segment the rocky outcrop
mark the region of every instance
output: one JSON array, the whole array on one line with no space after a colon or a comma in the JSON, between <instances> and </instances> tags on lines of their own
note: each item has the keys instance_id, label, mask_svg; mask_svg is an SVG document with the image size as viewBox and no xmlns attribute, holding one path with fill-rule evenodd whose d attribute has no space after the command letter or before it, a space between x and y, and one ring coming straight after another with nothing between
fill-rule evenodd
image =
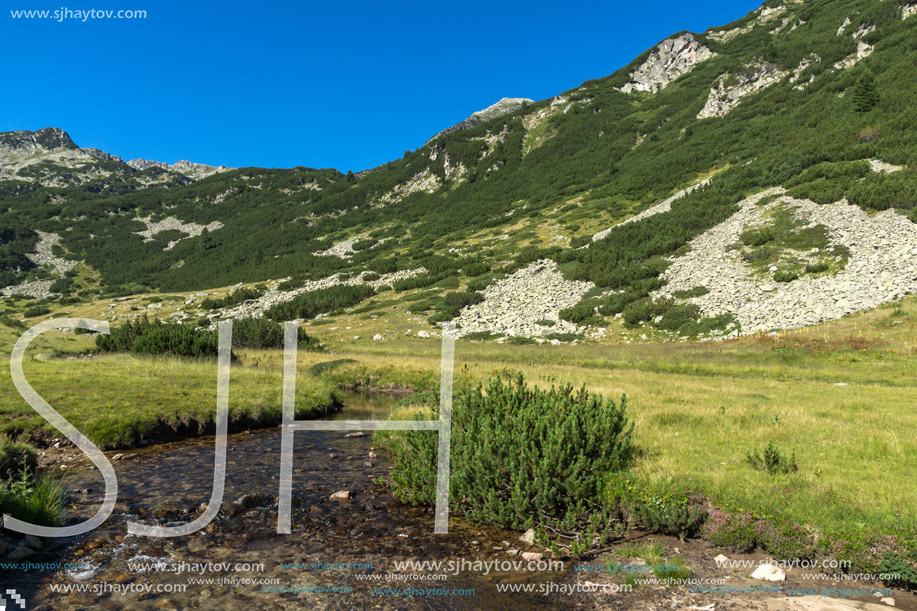
<instances>
[{"instance_id":1,"label":"rocky outcrop","mask_svg":"<svg viewBox=\"0 0 917 611\"><path fill-rule=\"evenodd\" d=\"M494 104L482 110L475 112L462 122L447 128L438 133L428 140L427 144L433 141L437 138L457 130L466 129L473 127L479 124L514 112L520 108L526 103L532 103L533 100L526 98L503 98Z\"/></svg>"},{"instance_id":2,"label":"rocky outcrop","mask_svg":"<svg viewBox=\"0 0 917 611\"><path fill-rule=\"evenodd\" d=\"M876 159L870 159L868 161L870 165L870 169L874 172L879 173L892 173L903 170L904 166L895 165Z\"/></svg>"},{"instance_id":3,"label":"rocky outcrop","mask_svg":"<svg viewBox=\"0 0 917 611\"><path fill-rule=\"evenodd\" d=\"M917 3L913 3L901 7L900 17L903 20L915 15L917 15Z\"/></svg>"},{"instance_id":4,"label":"rocky outcrop","mask_svg":"<svg viewBox=\"0 0 917 611\"><path fill-rule=\"evenodd\" d=\"M123 163L123 161L120 157L112 155L108 153L97 148L91 147L79 149L92 157L105 161L114 161Z\"/></svg>"},{"instance_id":5,"label":"rocky outcrop","mask_svg":"<svg viewBox=\"0 0 917 611\"><path fill-rule=\"evenodd\" d=\"M544 258L484 289L484 302L464 308L455 320L459 327L455 336L460 337L476 332L487 332L508 336L535 337L556 333L577 333L585 330L559 318L559 312L576 304L593 285L589 282L568 281L558 272L556 262ZM546 320L554 321L554 326L544 326L536 323Z\"/></svg>"},{"instance_id":6,"label":"rocky outcrop","mask_svg":"<svg viewBox=\"0 0 917 611\"><path fill-rule=\"evenodd\" d=\"M829 205L783 197L762 207L757 204L765 197L782 193L783 189L770 189L744 200L734 216L691 241L689 253L674 260L663 276L668 284L653 296L660 297L701 286L708 290L708 294L688 300L698 305L705 317L732 313L741 327L741 335L776 329L801 327L874 307L917 291L917 225L891 209L869 217L861 208L843 201ZM811 226L820 225L825 227L833 248L840 245L848 250L846 265L834 275L805 275L789 282L778 282L756 276L737 250L728 247L739 242L741 233L748 227L763 224L762 212L776 206L790 206L797 218Z\"/></svg>"},{"instance_id":7,"label":"rocky outcrop","mask_svg":"<svg viewBox=\"0 0 917 611\"><path fill-rule=\"evenodd\" d=\"M723 74L715 82L704 107L697 116L698 119L725 116L745 98L761 91L779 82L788 75L787 71L781 70L775 65L759 61L746 65L743 70L736 74Z\"/></svg>"},{"instance_id":8,"label":"rocky outcrop","mask_svg":"<svg viewBox=\"0 0 917 611\"><path fill-rule=\"evenodd\" d=\"M178 240L172 241L162 250L169 250L182 239L200 236L205 229L210 232L215 231L223 227L222 223L218 221L214 221L207 225L202 225L195 223L185 223L173 217L168 217L160 221L153 222L150 218L138 218L134 220L144 223L147 229L135 233L143 237L145 242L152 241L153 237L158 233L170 230L176 230L181 232L187 234L186 238L182 238Z\"/></svg>"},{"instance_id":9,"label":"rocky outcrop","mask_svg":"<svg viewBox=\"0 0 917 611\"><path fill-rule=\"evenodd\" d=\"M397 185L370 204L374 208L382 208L389 204L396 202L409 195L416 192L423 192L432 193L442 185L442 180L427 167L424 171L417 174L410 180L404 183Z\"/></svg>"},{"instance_id":10,"label":"rocky outcrop","mask_svg":"<svg viewBox=\"0 0 917 611\"><path fill-rule=\"evenodd\" d=\"M811 67L821 62L821 57L817 54L813 53L803 59L793 72L788 81L795 84L794 89L802 91L803 89L814 81L815 77L813 74L807 81L799 83L803 73Z\"/></svg>"},{"instance_id":11,"label":"rocky outcrop","mask_svg":"<svg viewBox=\"0 0 917 611\"><path fill-rule=\"evenodd\" d=\"M876 26L872 24L862 24L857 31L852 34L853 39L857 42L857 51L834 65L835 70L845 70L850 68L873 53L874 47L862 40L866 36L876 30ZM843 32L844 28L850 23L849 18L838 32L839 36Z\"/></svg>"},{"instance_id":12,"label":"rocky outcrop","mask_svg":"<svg viewBox=\"0 0 917 611\"><path fill-rule=\"evenodd\" d=\"M77 265L77 261L65 259L56 255L53 247L58 244L60 238L59 234L36 231L39 239L34 252L25 256L40 268L49 268L52 273L62 276ZM41 299L48 298L51 294L50 288L54 280L36 280L0 289L0 296L7 297L18 295L34 298Z\"/></svg>"},{"instance_id":13,"label":"rocky outcrop","mask_svg":"<svg viewBox=\"0 0 917 611\"><path fill-rule=\"evenodd\" d=\"M644 91L655 93L664 88L673 81L689 72L699 63L708 60L716 55L700 42L691 33L686 33L666 40L659 44L650 54L646 61L630 74L630 81L619 89L627 94L636 91Z\"/></svg>"},{"instance_id":14,"label":"rocky outcrop","mask_svg":"<svg viewBox=\"0 0 917 611\"><path fill-rule=\"evenodd\" d=\"M31 155L78 149L66 132L58 128L45 128L35 131L17 131L0 133L0 160L16 157L25 157Z\"/></svg>"},{"instance_id":15,"label":"rocky outcrop","mask_svg":"<svg viewBox=\"0 0 917 611\"><path fill-rule=\"evenodd\" d=\"M137 158L127 162L128 165L139 171L142 171L154 167L160 168L164 170L175 172L193 180L197 180L218 173L228 171L234 169L222 165L218 166L212 166L190 162L191 161L182 160L170 165L163 162L146 160L141 158Z\"/></svg>"}]
</instances>

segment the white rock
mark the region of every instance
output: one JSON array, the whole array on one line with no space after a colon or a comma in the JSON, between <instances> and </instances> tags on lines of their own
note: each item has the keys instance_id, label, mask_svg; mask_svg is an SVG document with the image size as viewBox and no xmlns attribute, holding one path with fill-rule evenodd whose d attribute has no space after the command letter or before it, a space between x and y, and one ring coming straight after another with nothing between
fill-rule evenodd
<instances>
[{"instance_id":1,"label":"white rock","mask_svg":"<svg viewBox=\"0 0 917 611\"><path fill-rule=\"evenodd\" d=\"M785 581L786 577L785 572L775 565L769 564L762 564L752 573L751 578L766 581Z\"/></svg>"}]
</instances>

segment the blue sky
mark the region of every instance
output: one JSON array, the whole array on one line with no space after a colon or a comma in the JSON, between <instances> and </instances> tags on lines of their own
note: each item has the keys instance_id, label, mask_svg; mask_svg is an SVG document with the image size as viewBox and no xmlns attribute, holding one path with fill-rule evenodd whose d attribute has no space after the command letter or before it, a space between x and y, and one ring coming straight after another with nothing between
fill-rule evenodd
<instances>
[{"instance_id":1,"label":"blue sky","mask_svg":"<svg viewBox=\"0 0 917 611\"><path fill-rule=\"evenodd\" d=\"M618 2L359 2L225 2L214 4L152 0L57 0L57 4L34 0L9 0L0 14L0 54L6 88L0 99L0 131L57 126L67 130L79 146L94 146L127 159L141 157L169 162L185 159L214 165L280 167L304 166L359 170L386 162L422 145L431 135L504 97L548 98L588 80L610 74L659 41L680 30L700 31L738 19L759 5L761 0ZM10 10L146 10L146 19L13 19Z\"/></svg>"}]
</instances>

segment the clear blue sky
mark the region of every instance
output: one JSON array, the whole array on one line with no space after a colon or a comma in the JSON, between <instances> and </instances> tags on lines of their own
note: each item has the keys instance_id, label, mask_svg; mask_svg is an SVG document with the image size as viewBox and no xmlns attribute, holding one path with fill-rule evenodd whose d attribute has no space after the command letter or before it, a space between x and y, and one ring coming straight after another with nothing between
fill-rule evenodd
<instances>
[{"instance_id":1,"label":"clear blue sky","mask_svg":"<svg viewBox=\"0 0 917 611\"><path fill-rule=\"evenodd\" d=\"M548 98L588 80L608 75L657 42L680 30L700 31L738 19L759 5L761 0L541 2L341 2L281 1L201 3L154 0L7 0L0 16L0 52L4 90L0 100L0 131L58 126L68 131L78 146L97 147L127 159L137 157L172 162L182 159L217 165L279 167L308 166L358 170L381 164L423 144L431 135L504 97ZM146 19L13 19L11 9L68 9L147 10Z\"/></svg>"}]
</instances>

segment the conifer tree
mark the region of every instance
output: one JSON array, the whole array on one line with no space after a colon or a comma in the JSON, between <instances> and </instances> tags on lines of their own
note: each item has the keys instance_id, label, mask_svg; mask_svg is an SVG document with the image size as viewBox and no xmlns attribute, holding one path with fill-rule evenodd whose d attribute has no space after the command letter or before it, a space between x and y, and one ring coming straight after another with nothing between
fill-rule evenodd
<instances>
[{"instance_id":1,"label":"conifer tree","mask_svg":"<svg viewBox=\"0 0 917 611\"><path fill-rule=\"evenodd\" d=\"M874 76L871 71L867 70L861 76L855 84L853 96L854 107L857 112L867 112L873 109L878 103L880 98Z\"/></svg>"}]
</instances>

